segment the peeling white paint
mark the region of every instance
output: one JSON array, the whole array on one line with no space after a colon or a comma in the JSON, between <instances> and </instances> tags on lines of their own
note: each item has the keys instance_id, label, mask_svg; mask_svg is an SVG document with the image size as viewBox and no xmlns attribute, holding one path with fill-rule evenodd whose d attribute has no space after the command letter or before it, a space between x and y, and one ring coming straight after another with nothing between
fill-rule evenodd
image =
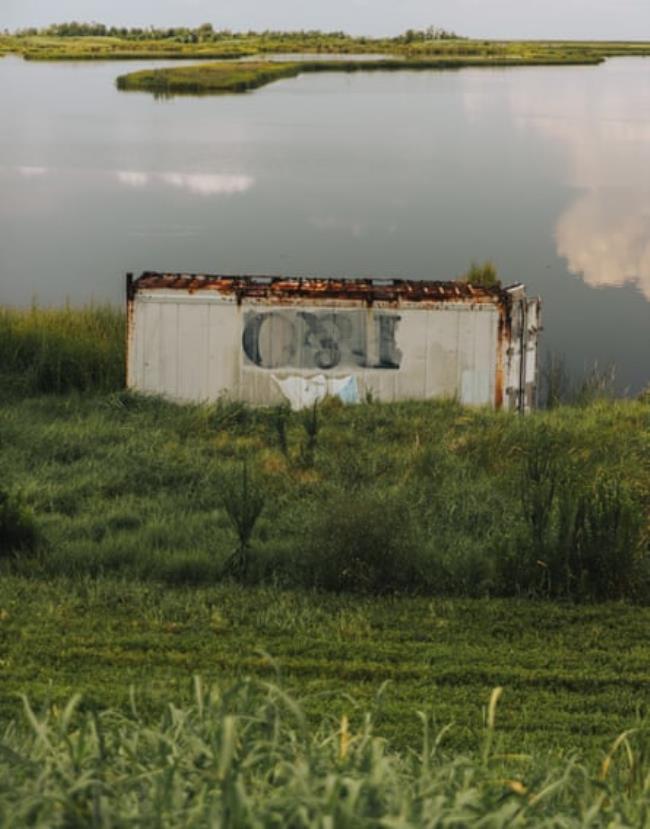
<instances>
[{"instance_id":1,"label":"peeling white paint","mask_svg":"<svg viewBox=\"0 0 650 829\"><path fill-rule=\"evenodd\" d=\"M128 356L129 387L186 401L212 401L224 397L258 405L275 405L288 401L293 409L305 408L329 395L354 404L368 396L377 401L448 398L468 404L525 411L535 404L537 339L540 323L538 300L527 300L523 286L515 286L491 301L455 296L451 288L449 298L426 303L405 295L392 302L377 300L370 304L352 296L271 299L261 296L177 287L141 287L133 293ZM504 303L510 308L505 321Z\"/></svg>"}]
</instances>

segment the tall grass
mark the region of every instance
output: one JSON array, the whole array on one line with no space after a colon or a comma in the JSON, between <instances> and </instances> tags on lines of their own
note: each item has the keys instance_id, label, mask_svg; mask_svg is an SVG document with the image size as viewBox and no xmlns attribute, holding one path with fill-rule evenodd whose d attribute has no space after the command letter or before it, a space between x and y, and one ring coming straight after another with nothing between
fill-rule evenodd
<instances>
[{"instance_id":1,"label":"tall grass","mask_svg":"<svg viewBox=\"0 0 650 829\"><path fill-rule=\"evenodd\" d=\"M110 391L123 387L125 376L125 318L123 313L110 306L98 306L81 309L47 309L34 307L30 310L13 310L0 308L0 376L4 387L24 394L57 393L72 391Z\"/></svg>"},{"instance_id":2,"label":"tall grass","mask_svg":"<svg viewBox=\"0 0 650 829\"><path fill-rule=\"evenodd\" d=\"M650 485L650 404L630 401L601 402L585 408L560 408L525 418L437 403L373 404L351 408L326 402L318 409L318 445L309 464L305 463L303 414L283 412L283 444L278 440L277 411L223 403L213 406L182 406L121 391L108 395L13 398L0 407L0 461L8 488L21 490L27 506L36 514L43 540L37 557L26 562L23 571L41 575L114 573L173 583L214 583L227 573L226 562L237 545L237 578L246 581L370 593L411 592L440 595L570 597L577 599L627 598L650 601L649 529Z\"/></svg>"},{"instance_id":3,"label":"tall grass","mask_svg":"<svg viewBox=\"0 0 650 829\"><path fill-rule=\"evenodd\" d=\"M25 698L23 721L6 728L0 747L0 817L5 825L44 827L99 827L132 825L142 827L291 827L299 829L322 827L469 827L646 826L650 799L647 781L647 735L622 733L597 769L588 769L574 757L499 755L497 702L500 688L491 695L483 741L472 756L449 756L445 749L445 729L437 730L423 713L421 748L409 754L398 754L374 734L371 714L353 726L346 716L310 728L302 706L279 687L245 681L224 690L204 688L196 678L193 701L180 705L172 701L154 722L140 715L135 697L129 714L117 710L81 711L77 695L63 709L35 712Z\"/></svg>"}]
</instances>

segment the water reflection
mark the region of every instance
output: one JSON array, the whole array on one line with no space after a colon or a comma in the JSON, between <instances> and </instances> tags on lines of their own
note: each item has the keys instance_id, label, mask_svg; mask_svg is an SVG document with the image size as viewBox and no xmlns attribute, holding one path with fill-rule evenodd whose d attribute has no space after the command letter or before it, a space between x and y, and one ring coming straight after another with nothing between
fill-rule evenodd
<instances>
[{"instance_id":1,"label":"water reflection","mask_svg":"<svg viewBox=\"0 0 650 829\"><path fill-rule=\"evenodd\" d=\"M579 198L559 219L556 229L557 253L566 259L569 268L572 272L581 274L587 283L594 287L615 286L633 282L650 302L650 193L616 193L606 190L593 190Z\"/></svg>"},{"instance_id":2,"label":"water reflection","mask_svg":"<svg viewBox=\"0 0 650 829\"><path fill-rule=\"evenodd\" d=\"M28 178L31 177L35 177L45 175L48 171L47 167L33 166L19 166L17 169L18 173L23 176Z\"/></svg>"},{"instance_id":3,"label":"water reflection","mask_svg":"<svg viewBox=\"0 0 650 829\"><path fill-rule=\"evenodd\" d=\"M555 228L556 253L565 260L570 271L580 276L592 287L635 285L650 301L650 62L625 61L608 64L607 71L597 70L558 74L552 97L549 101L549 73L543 78L537 71L509 77L507 94L503 98L509 111L507 115L518 131L531 134L559 148L566 164L566 180L575 193L573 203L560 215ZM491 96L477 95L475 87L465 98L466 111L474 124L488 116ZM621 88L626 82L626 71L647 72L648 82L644 87L637 82L622 95Z\"/></svg>"},{"instance_id":4,"label":"water reflection","mask_svg":"<svg viewBox=\"0 0 650 829\"><path fill-rule=\"evenodd\" d=\"M147 173L134 171L117 171L116 175L119 182L132 187L144 187L149 183L150 177Z\"/></svg>"},{"instance_id":5,"label":"water reflection","mask_svg":"<svg viewBox=\"0 0 650 829\"><path fill-rule=\"evenodd\" d=\"M471 70L451 73L399 73L315 74L272 85L246 96L157 101L147 96L126 96L114 87L115 74L151 66L152 62L50 65L4 58L0 63L0 164L0 303L27 305L35 296L41 304L123 299L123 272L146 269L435 278L445 279L466 269L472 259L493 259L506 282L521 280L545 301L544 347L566 354L572 372L594 363L616 363L620 388L640 389L648 383L647 341L650 316L649 250L650 200L650 60L609 61L601 67ZM590 286L621 285L594 291Z\"/></svg>"},{"instance_id":6,"label":"water reflection","mask_svg":"<svg viewBox=\"0 0 650 829\"><path fill-rule=\"evenodd\" d=\"M580 275L592 287L617 286L632 282L650 301L650 112L641 108L636 117L631 116L629 104L622 110L620 92L606 85L601 94L590 99L588 108L578 89L568 86L558 102L566 117L533 121L546 137L562 144L567 155L569 179L580 194L559 218L556 227L557 254L566 259L569 270Z\"/></svg>"},{"instance_id":7,"label":"water reflection","mask_svg":"<svg viewBox=\"0 0 650 829\"><path fill-rule=\"evenodd\" d=\"M133 171L123 170L117 171L116 176L119 182L128 186L136 188L146 187L150 183L158 181L168 185L186 190L193 194L202 196L229 195L243 193L251 189L256 181L253 177L245 175L170 172L162 173L148 173L140 171Z\"/></svg>"},{"instance_id":8,"label":"water reflection","mask_svg":"<svg viewBox=\"0 0 650 829\"><path fill-rule=\"evenodd\" d=\"M317 230L325 232L338 232L351 236L356 239L360 238L366 231L365 225L358 221L349 222L342 218L330 215L325 216L312 216L306 219L309 226Z\"/></svg>"}]
</instances>

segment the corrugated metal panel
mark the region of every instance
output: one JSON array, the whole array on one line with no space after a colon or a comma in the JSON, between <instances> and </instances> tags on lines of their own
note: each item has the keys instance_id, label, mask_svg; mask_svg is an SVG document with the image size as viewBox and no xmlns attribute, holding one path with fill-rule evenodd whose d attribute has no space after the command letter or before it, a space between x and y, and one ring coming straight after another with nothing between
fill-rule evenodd
<instances>
[{"instance_id":1,"label":"corrugated metal panel","mask_svg":"<svg viewBox=\"0 0 650 829\"><path fill-rule=\"evenodd\" d=\"M314 280L247 280L243 278L158 274L147 273L129 285L128 383L133 388L182 400L205 401L225 396L256 404L273 404L289 398L296 407L329 392L350 402L370 395L379 400L422 399L454 396L466 403L525 410L534 396L539 303L527 299L521 285L507 290L474 287L459 283L426 283Z\"/></svg>"}]
</instances>

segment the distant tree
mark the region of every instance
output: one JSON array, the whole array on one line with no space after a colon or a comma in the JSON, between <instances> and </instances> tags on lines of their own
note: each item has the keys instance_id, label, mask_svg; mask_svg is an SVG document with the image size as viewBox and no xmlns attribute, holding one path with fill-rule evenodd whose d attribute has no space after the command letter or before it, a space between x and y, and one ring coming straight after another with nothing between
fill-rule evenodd
<instances>
[{"instance_id":1,"label":"distant tree","mask_svg":"<svg viewBox=\"0 0 650 829\"><path fill-rule=\"evenodd\" d=\"M396 41L408 44L419 42L443 40L456 39L461 39L455 32L446 30L432 25L423 30L408 29L401 35L396 38Z\"/></svg>"}]
</instances>

